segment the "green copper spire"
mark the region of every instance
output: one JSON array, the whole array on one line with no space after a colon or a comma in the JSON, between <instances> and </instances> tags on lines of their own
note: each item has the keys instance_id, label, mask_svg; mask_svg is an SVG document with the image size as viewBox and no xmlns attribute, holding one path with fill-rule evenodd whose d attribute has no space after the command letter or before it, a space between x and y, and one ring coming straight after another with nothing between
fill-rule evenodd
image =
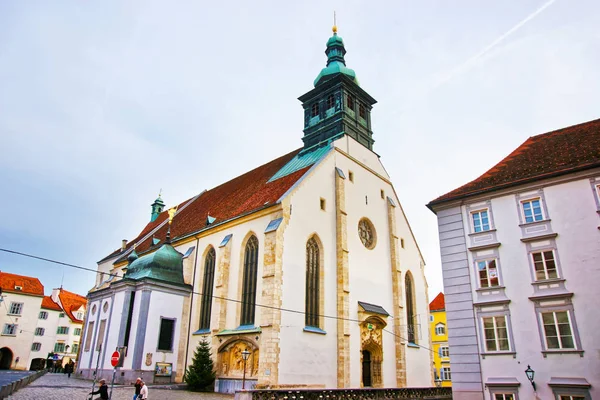
<instances>
[{"instance_id":1,"label":"green copper spire","mask_svg":"<svg viewBox=\"0 0 600 400\"><path fill-rule=\"evenodd\" d=\"M151 222L155 221L160 213L163 211L165 205L161 197L161 193L160 192L158 197L151 206L152 207Z\"/></svg>"},{"instance_id":2,"label":"green copper spire","mask_svg":"<svg viewBox=\"0 0 600 400\"><path fill-rule=\"evenodd\" d=\"M341 73L349 77L358 85L358 81L354 70L346 67L344 56L346 52L342 38L337 35L337 28L334 24L333 29L333 35L327 42L327 47L325 53L328 58L326 67L321 70L314 82L315 87L331 78L335 75Z\"/></svg>"}]
</instances>

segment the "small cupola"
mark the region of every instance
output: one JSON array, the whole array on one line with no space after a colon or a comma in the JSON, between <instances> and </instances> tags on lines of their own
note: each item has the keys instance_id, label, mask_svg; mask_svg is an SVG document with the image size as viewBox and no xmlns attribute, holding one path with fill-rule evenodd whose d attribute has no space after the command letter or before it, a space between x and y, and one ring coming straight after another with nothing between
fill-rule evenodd
<instances>
[{"instance_id":1,"label":"small cupola","mask_svg":"<svg viewBox=\"0 0 600 400\"><path fill-rule=\"evenodd\" d=\"M160 192L158 197L151 206L152 208L151 218L151 222L155 221L158 217L158 216L164 209L165 205L161 197L161 196Z\"/></svg>"}]
</instances>

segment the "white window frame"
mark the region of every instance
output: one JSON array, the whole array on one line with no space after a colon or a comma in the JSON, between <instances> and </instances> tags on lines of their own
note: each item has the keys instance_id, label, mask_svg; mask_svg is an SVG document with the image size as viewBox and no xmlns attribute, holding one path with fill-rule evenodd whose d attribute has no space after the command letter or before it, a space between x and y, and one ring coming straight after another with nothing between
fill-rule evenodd
<instances>
[{"instance_id":1,"label":"white window frame","mask_svg":"<svg viewBox=\"0 0 600 400\"><path fill-rule=\"evenodd\" d=\"M48 312L44 311L40 311L39 316L38 318L44 320L46 320L48 317Z\"/></svg>"},{"instance_id":2,"label":"white window frame","mask_svg":"<svg viewBox=\"0 0 600 400\"><path fill-rule=\"evenodd\" d=\"M504 391L502 392L496 392L492 394L492 400L515 400L517 399L516 394L515 392L509 391ZM507 396L511 396L512 397L507 397ZM500 397L497 396L502 396Z\"/></svg>"},{"instance_id":3,"label":"white window frame","mask_svg":"<svg viewBox=\"0 0 600 400\"><path fill-rule=\"evenodd\" d=\"M445 335L446 329L445 324L441 323L436 324L435 329L435 335L437 336L441 336ZM439 334L438 330L440 327L443 331L440 333Z\"/></svg>"},{"instance_id":4,"label":"white window frame","mask_svg":"<svg viewBox=\"0 0 600 400\"><path fill-rule=\"evenodd\" d=\"M587 396L583 395L573 394L574 395L569 394L565 395L564 394L560 394L556 396L558 397L557 398L561 400L576 400L579 398L585 400Z\"/></svg>"},{"instance_id":5,"label":"white window frame","mask_svg":"<svg viewBox=\"0 0 600 400\"><path fill-rule=\"evenodd\" d=\"M34 336L44 336L45 330L46 329L42 327L38 327L35 329Z\"/></svg>"},{"instance_id":6,"label":"white window frame","mask_svg":"<svg viewBox=\"0 0 600 400\"><path fill-rule=\"evenodd\" d=\"M440 368L440 376L443 382L444 381L451 381L451 368L445 366Z\"/></svg>"},{"instance_id":7,"label":"white window frame","mask_svg":"<svg viewBox=\"0 0 600 400\"><path fill-rule=\"evenodd\" d=\"M74 336L81 336L82 329L80 328L74 328L74 333L73 331Z\"/></svg>"},{"instance_id":8,"label":"white window frame","mask_svg":"<svg viewBox=\"0 0 600 400\"><path fill-rule=\"evenodd\" d=\"M2 333L2 335L9 336L16 336L18 328L18 324L13 324L5 323Z\"/></svg>"},{"instance_id":9,"label":"white window frame","mask_svg":"<svg viewBox=\"0 0 600 400\"><path fill-rule=\"evenodd\" d=\"M525 224L538 222L546 220L546 216L544 212L544 206L542 196L537 196L539 197L534 197L525 199L520 201L520 205L521 213L523 220ZM532 214L533 220L531 221L527 221L527 217L525 213L525 204L530 203L531 207ZM541 219L536 219L533 204L534 201L539 201L539 207Z\"/></svg>"},{"instance_id":10,"label":"white window frame","mask_svg":"<svg viewBox=\"0 0 600 400\"><path fill-rule=\"evenodd\" d=\"M18 316L22 315L23 309L23 303L21 302L11 302L11 303L8 314L11 315L18 315Z\"/></svg>"},{"instance_id":11,"label":"white window frame","mask_svg":"<svg viewBox=\"0 0 600 400\"><path fill-rule=\"evenodd\" d=\"M33 342L31 347L31 351L36 352L40 351L41 349L41 343L39 342Z\"/></svg>"},{"instance_id":12,"label":"white window frame","mask_svg":"<svg viewBox=\"0 0 600 400\"><path fill-rule=\"evenodd\" d=\"M492 288L501 287L500 276L498 262L498 258L489 258L487 259L483 259L475 261L476 274L477 278L478 286L481 289L487 289ZM481 282L480 267L480 262L485 264L486 277L488 286L483 286ZM496 286L491 284L490 269L489 262L493 262L495 266L495 270L497 282Z\"/></svg>"},{"instance_id":13,"label":"white window frame","mask_svg":"<svg viewBox=\"0 0 600 400\"><path fill-rule=\"evenodd\" d=\"M490 214L489 208L484 208L482 209L478 209L470 212L471 222L471 226L473 230L473 233L477 233L484 232L488 231L492 229ZM480 226L480 230L478 232L475 222L475 215L479 215ZM480 214L485 213L486 213L487 223L487 229L484 229L484 225L482 215Z\"/></svg>"},{"instance_id":14,"label":"white window frame","mask_svg":"<svg viewBox=\"0 0 600 400\"><path fill-rule=\"evenodd\" d=\"M449 358L450 356L449 350L449 346L447 345L441 345L440 348L440 354L441 358Z\"/></svg>"},{"instance_id":15,"label":"white window frame","mask_svg":"<svg viewBox=\"0 0 600 400\"><path fill-rule=\"evenodd\" d=\"M547 311L540 311L540 319L542 326L542 332L544 340L544 347L549 351L572 350L578 350L578 343L576 339L572 318L569 310L551 310ZM563 345L557 318L556 313L565 313L567 316L570 333L571 340L573 344L573 347L564 347ZM544 314L549 314L553 314L554 325L557 335L556 337L560 346L561 347L555 348L550 348L548 344L548 339L545 327L546 325L544 322Z\"/></svg>"},{"instance_id":16,"label":"white window frame","mask_svg":"<svg viewBox=\"0 0 600 400\"><path fill-rule=\"evenodd\" d=\"M490 315L488 316L481 316L482 331L483 335L482 336L485 353L501 353L512 352L512 346L510 334L510 329L508 319L506 315ZM490 350L488 347L488 338L486 334L485 319L491 319L493 326L494 338L493 338L496 348L495 350ZM508 349L500 349L500 341L498 333L500 328L497 324L497 318L501 318L504 319L504 328L506 332L506 340L508 344Z\"/></svg>"},{"instance_id":17,"label":"white window frame","mask_svg":"<svg viewBox=\"0 0 600 400\"><path fill-rule=\"evenodd\" d=\"M556 253L554 249L543 249L539 250L535 250L530 252L531 259L533 267L534 278L536 282L544 281L549 280L556 279L560 279L561 275L558 267L558 263ZM544 279L538 279L536 266L536 262L533 254L540 254L542 258L542 262L544 269L543 269L545 277ZM554 268L556 277L549 277L547 264L547 260L545 254L545 253L550 252L552 253L552 260L554 264Z\"/></svg>"},{"instance_id":18,"label":"white window frame","mask_svg":"<svg viewBox=\"0 0 600 400\"><path fill-rule=\"evenodd\" d=\"M83 320L83 314L84 316L83 312L77 312L76 317L79 320Z\"/></svg>"}]
</instances>

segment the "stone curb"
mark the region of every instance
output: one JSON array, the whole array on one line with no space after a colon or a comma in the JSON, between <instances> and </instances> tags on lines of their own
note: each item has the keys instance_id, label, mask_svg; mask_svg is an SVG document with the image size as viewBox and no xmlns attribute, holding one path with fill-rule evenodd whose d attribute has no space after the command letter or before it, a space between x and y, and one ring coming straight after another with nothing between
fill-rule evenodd
<instances>
[{"instance_id":1,"label":"stone curb","mask_svg":"<svg viewBox=\"0 0 600 400\"><path fill-rule=\"evenodd\" d=\"M2 386L0 389L0 400L4 399L20 389L26 386L48 372L46 370L42 370L26 376L18 380Z\"/></svg>"}]
</instances>

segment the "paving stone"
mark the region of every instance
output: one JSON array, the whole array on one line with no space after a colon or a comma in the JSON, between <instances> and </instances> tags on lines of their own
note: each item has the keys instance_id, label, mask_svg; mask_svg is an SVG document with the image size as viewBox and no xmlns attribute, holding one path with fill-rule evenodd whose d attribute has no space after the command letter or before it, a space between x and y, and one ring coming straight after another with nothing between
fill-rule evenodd
<instances>
[{"instance_id":1,"label":"paving stone","mask_svg":"<svg viewBox=\"0 0 600 400\"><path fill-rule=\"evenodd\" d=\"M15 393L6 399L11 400L85 400L89 399L88 393L91 391L92 383L93 382L74 378L74 377L69 378L64 374L55 374L54 373L44 375L31 384ZM155 389L149 385L149 400L233 400L233 395L220 394L214 393L198 393L181 390ZM113 389L112 400L131 400L134 392L134 387L116 387ZM96 394L93 399L100 398Z\"/></svg>"}]
</instances>

